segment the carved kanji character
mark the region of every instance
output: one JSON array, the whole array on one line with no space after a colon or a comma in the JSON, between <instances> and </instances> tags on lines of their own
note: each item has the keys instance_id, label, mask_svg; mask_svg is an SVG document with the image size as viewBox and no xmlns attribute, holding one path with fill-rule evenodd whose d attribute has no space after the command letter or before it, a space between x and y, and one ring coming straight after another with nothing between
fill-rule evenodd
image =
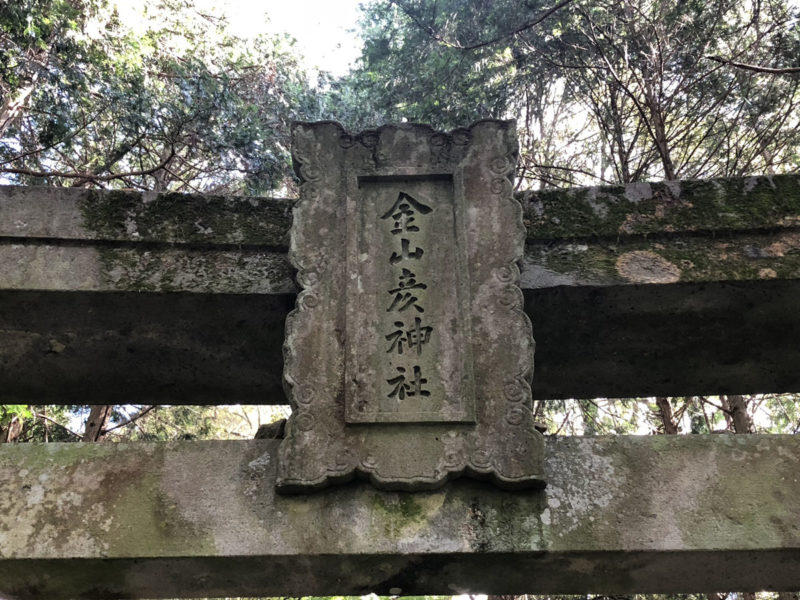
<instances>
[{"instance_id":1,"label":"carved kanji character","mask_svg":"<svg viewBox=\"0 0 800 600\"><path fill-rule=\"evenodd\" d=\"M396 348L398 354L403 354L403 344L407 342L406 334L403 329L404 325L403 321L396 321L394 324L397 329L391 333L385 336L385 339L391 342L391 345L387 353L393 352Z\"/></svg>"},{"instance_id":2,"label":"carved kanji character","mask_svg":"<svg viewBox=\"0 0 800 600\"><path fill-rule=\"evenodd\" d=\"M398 398L402 401L406 396L411 397L418 395L428 397L431 393L421 387L427 383L427 379L422 377L420 366L413 366L413 380L409 381L406 380L406 369L403 367L396 367L399 374L398 376L387 380L387 383L394 387L386 397L393 398Z\"/></svg>"},{"instance_id":3,"label":"carved kanji character","mask_svg":"<svg viewBox=\"0 0 800 600\"><path fill-rule=\"evenodd\" d=\"M424 312L423 308L417 304L419 298L408 290L419 289L425 290L428 285L416 281L416 277L414 273L407 269L403 268L398 280L398 287L387 291L394 296L393 300L389 308L387 308L387 313L394 310L403 311L412 306L419 312Z\"/></svg>"},{"instance_id":4,"label":"carved kanji character","mask_svg":"<svg viewBox=\"0 0 800 600\"><path fill-rule=\"evenodd\" d=\"M421 326L421 320L419 317L415 317L415 322L413 327L407 331L405 340L409 348L416 347L418 355L422 353L422 346L428 342L433 329L429 326Z\"/></svg>"},{"instance_id":5,"label":"carved kanji character","mask_svg":"<svg viewBox=\"0 0 800 600\"><path fill-rule=\"evenodd\" d=\"M424 253L423 248L418 248L410 249L410 241L405 238L401 238L401 253L393 252L390 258L390 264L396 264L402 260L407 260L412 259L417 260L421 258Z\"/></svg>"},{"instance_id":6,"label":"carved kanji character","mask_svg":"<svg viewBox=\"0 0 800 600\"><path fill-rule=\"evenodd\" d=\"M402 291L407 291L411 289L426 289L427 285L421 282L417 282L415 273L403 267L398 278L398 287L393 289L389 290L389 294L395 294Z\"/></svg>"},{"instance_id":7,"label":"carved kanji character","mask_svg":"<svg viewBox=\"0 0 800 600\"><path fill-rule=\"evenodd\" d=\"M418 232L420 228L412 224L415 220L415 211L423 215L431 212L431 208L419 202L411 196L404 192L400 192L397 199L393 205L386 213L381 216L381 219L393 218L393 223L392 234L396 235L400 233L409 232Z\"/></svg>"}]
</instances>

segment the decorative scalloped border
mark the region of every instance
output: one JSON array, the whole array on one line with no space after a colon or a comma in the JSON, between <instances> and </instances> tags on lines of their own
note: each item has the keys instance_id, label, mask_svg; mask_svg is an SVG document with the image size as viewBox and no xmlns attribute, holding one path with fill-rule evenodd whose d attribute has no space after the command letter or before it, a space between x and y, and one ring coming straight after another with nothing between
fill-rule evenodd
<instances>
[{"instance_id":1,"label":"decorative scalloped border","mask_svg":"<svg viewBox=\"0 0 800 600\"><path fill-rule=\"evenodd\" d=\"M434 489L465 474L480 479L489 479L501 487L515 487L531 482L531 476L509 477L501 473L493 452L481 444L476 446L474 431L456 456L445 454L440 477L416 476L412 478L383 478L375 470L377 466L366 457L361 461L352 456L339 456L335 468L327 464L315 480L279 477L279 487L284 491L305 491L351 480L356 476L367 479L376 487L395 490L420 489ZM305 204L316 201L319 195L316 186L320 176L296 134L302 126L332 125L340 131L338 142L341 148L348 149L358 142L371 151L376 162L386 158L376 153L379 139L385 130L398 128L423 130L432 148L445 148L449 145L467 146L471 143L474 129L487 123L507 125L511 122L488 119L472 123L468 128L458 128L446 133L422 124L387 125L355 134L349 133L338 122L326 121L316 123L296 122L293 127L292 150L295 170L300 180L300 197L294 208L296 221ZM294 226L290 238L289 261L297 270L298 294L296 306L286 318L286 337L283 348L284 360L284 387L292 409L286 428L286 438L294 437L296 429L308 432L314 425L308 409L315 403L314 394L307 390L301 394L292 348L295 337L295 322L315 306L313 299L319 280L319 267L310 267L309 263L319 264L323 257L312 257L298 248ZM508 257L499 260L494 273L503 290L496 295L497 304L514 312L522 322L515 330L530 336L531 323L523 308L524 301L519 284L520 273L518 265L524 256L525 230L522 207L513 196L513 181L518 155L516 146L506 155L492 158L488 168L495 177L491 182L489 192L514 204L516 233L506 237ZM532 413L530 385L533 371L533 355L531 351L522 371L505 382L503 392L509 405L503 416L512 425L522 424L528 418L532 421ZM542 487L545 483L536 477L533 487ZM524 408L526 397L528 408L526 416ZM513 386L517 390L508 395ZM346 425L342 423L344 438Z\"/></svg>"}]
</instances>

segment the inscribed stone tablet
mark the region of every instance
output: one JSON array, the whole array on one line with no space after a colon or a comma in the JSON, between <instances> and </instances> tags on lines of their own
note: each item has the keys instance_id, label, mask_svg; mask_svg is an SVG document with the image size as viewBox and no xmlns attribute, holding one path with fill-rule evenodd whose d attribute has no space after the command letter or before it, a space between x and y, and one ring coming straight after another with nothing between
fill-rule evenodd
<instances>
[{"instance_id":1,"label":"inscribed stone tablet","mask_svg":"<svg viewBox=\"0 0 800 600\"><path fill-rule=\"evenodd\" d=\"M458 214L453 195L453 180L450 174L401 177L359 177L358 201L351 204L354 214L348 214L347 256L349 277L346 301L347 334L355 341L350 346L345 367L346 401L346 419L348 423L415 422L475 422L466 266L463 259L466 250L463 214Z\"/></svg>"},{"instance_id":2,"label":"inscribed stone tablet","mask_svg":"<svg viewBox=\"0 0 800 600\"><path fill-rule=\"evenodd\" d=\"M301 197L295 207L290 256L302 288L295 309L287 319L284 380L293 409L281 447L278 486L284 492L306 491L361 474L383 489L428 489L462 474L491 479L505 487L541 487L543 439L533 426L530 389L533 343L518 284L517 262L522 255L525 235L520 207L511 194L517 147L513 122L484 121L446 135L418 125L389 126L352 136L335 123L299 123L293 128L293 157L302 182Z\"/></svg>"}]
</instances>

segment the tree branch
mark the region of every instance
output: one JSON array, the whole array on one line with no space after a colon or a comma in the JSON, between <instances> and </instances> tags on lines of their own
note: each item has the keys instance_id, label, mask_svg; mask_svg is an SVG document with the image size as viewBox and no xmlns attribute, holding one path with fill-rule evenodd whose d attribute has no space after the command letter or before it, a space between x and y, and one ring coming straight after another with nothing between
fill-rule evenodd
<instances>
[{"instance_id":1,"label":"tree branch","mask_svg":"<svg viewBox=\"0 0 800 600\"><path fill-rule=\"evenodd\" d=\"M44 178L55 177L81 179L98 182L137 176L150 175L164 168L175 155L175 151L173 146L168 157L154 167L137 171L105 175L96 175L90 172L79 173L75 172L47 171L39 171L28 169L1 167L0 172L4 173L25 175L33 177L40 177Z\"/></svg>"},{"instance_id":2,"label":"tree branch","mask_svg":"<svg viewBox=\"0 0 800 600\"><path fill-rule=\"evenodd\" d=\"M112 427L105 429L106 434L117 429L124 427L133 423L140 419L146 415L157 407L157 405L151 405L146 407L136 414L132 416L127 420Z\"/></svg>"},{"instance_id":3,"label":"tree branch","mask_svg":"<svg viewBox=\"0 0 800 600\"><path fill-rule=\"evenodd\" d=\"M65 431L65 432L81 441L82 435L75 432L70 429L64 425L49 417L42 413L34 413L34 416L52 424L56 426Z\"/></svg>"},{"instance_id":4,"label":"tree branch","mask_svg":"<svg viewBox=\"0 0 800 600\"><path fill-rule=\"evenodd\" d=\"M510 31L491 39L466 46L457 41L453 42L448 41L431 27L422 23L418 17L398 0L389 0L389 3L396 6L420 28L427 32L430 36L441 44L448 47L466 51L473 50L485 47L514 36L536 26L554 13L573 1L574 0L563 0L551 8L546 10L520 26Z\"/></svg>"},{"instance_id":5,"label":"tree branch","mask_svg":"<svg viewBox=\"0 0 800 600\"><path fill-rule=\"evenodd\" d=\"M571 167L534 163L523 165L527 168L534 169L534 168L550 170L554 169L563 171L572 172L588 176L607 184L612 185L614 182L607 180L601 176L599 176L583 169Z\"/></svg>"},{"instance_id":6,"label":"tree branch","mask_svg":"<svg viewBox=\"0 0 800 600\"><path fill-rule=\"evenodd\" d=\"M717 56L705 56L705 58L719 63L729 65L740 69L747 70L759 73L774 74L787 74L800 73L800 67L773 68L737 62Z\"/></svg>"}]
</instances>

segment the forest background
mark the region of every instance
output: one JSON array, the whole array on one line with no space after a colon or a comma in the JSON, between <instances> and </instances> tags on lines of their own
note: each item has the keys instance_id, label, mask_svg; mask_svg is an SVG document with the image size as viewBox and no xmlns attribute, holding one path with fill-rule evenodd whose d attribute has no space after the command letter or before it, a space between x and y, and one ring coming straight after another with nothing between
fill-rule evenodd
<instances>
[{"instance_id":1,"label":"forest background","mask_svg":"<svg viewBox=\"0 0 800 600\"><path fill-rule=\"evenodd\" d=\"M291 169L289 133L291 121L332 119L355 131L390 122L423 122L448 130L482 118L516 118L520 142L518 189L620 184L640 181L768 175L800 171L800 3L788 0L376 0L361 6L360 21L352 25L362 53L349 72L340 76L308 68L292 38L274 33L245 38L232 34L224 17L204 11L189 0L143 0L144 20L134 28L107 0L0 0L0 184L37 185L296 197L296 181ZM764 432L797 434L800 429L800 407L794 394L741 396L543 401L535 403L536 417L552 435L737 433ZM143 403L123 406L0 405L0 442L252 438L258 426L287 416L287 407L157 406Z\"/></svg>"}]
</instances>

